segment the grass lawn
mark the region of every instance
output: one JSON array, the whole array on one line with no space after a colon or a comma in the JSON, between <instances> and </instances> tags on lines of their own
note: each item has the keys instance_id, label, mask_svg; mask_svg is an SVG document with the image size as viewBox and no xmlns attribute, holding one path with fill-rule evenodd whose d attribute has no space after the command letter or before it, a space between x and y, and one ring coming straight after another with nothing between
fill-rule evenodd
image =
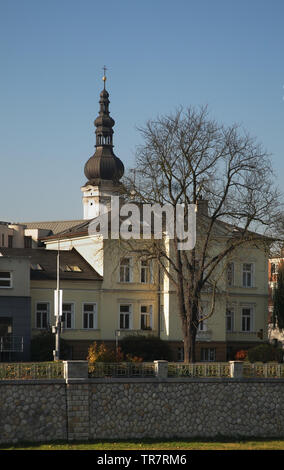
<instances>
[{"instance_id":1,"label":"grass lawn","mask_svg":"<svg viewBox=\"0 0 284 470\"><path fill-rule=\"evenodd\" d=\"M106 451L129 450L137 451L150 450L174 450L178 451L183 450L256 450L284 450L284 440L248 440L232 441L220 440L219 442L207 441L189 441L191 440L173 441L145 440L143 441L104 441L84 442L68 443L62 442L46 443L32 444L26 443L14 445L1 445L0 450L61 450L67 451L74 450L89 450Z\"/></svg>"}]
</instances>

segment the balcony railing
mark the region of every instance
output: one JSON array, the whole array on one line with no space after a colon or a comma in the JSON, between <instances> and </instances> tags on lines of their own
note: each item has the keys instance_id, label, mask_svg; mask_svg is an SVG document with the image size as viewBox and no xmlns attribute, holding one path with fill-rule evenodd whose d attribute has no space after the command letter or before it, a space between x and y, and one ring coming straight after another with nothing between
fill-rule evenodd
<instances>
[{"instance_id":1,"label":"balcony railing","mask_svg":"<svg viewBox=\"0 0 284 470\"><path fill-rule=\"evenodd\" d=\"M24 338L21 336L3 336L1 337L0 338L0 352L23 352L24 344Z\"/></svg>"},{"instance_id":2,"label":"balcony railing","mask_svg":"<svg viewBox=\"0 0 284 470\"><path fill-rule=\"evenodd\" d=\"M197 331L196 340L201 341L210 341L212 337L212 330L199 330Z\"/></svg>"}]
</instances>

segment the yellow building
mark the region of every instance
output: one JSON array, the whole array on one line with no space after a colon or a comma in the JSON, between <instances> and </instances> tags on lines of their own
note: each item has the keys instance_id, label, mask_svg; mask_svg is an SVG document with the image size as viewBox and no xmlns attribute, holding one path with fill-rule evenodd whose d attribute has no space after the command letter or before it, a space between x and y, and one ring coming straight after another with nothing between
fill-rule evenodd
<instances>
[{"instance_id":1,"label":"yellow building","mask_svg":"<svg viewBox=\"0 0 284 470\"><path fill-rule=\"evenodd\" d=\"M42 252L52 252L54 270L56 265L55 254L60 249L61 263L78 267L67 271L61 265L60 284L63 291L63 316L64 328L62 336L73 347L73 359L81 359L86 357L89 344L95 340L116 343L127 334L152 334L169 342L172 346L176 360L182 359L183 353L181 322L177 312L177 302L175 290L166 276L162 277L154 261L149 262L124 247L119 239L106 239L90 230L90 222L101 215L100 204L104 204L106 211L110 211L112 196L118 196L122 193L120 180L124 172L124 165L113 153L113 131L114 121L109 114L109 95L104 86L100 96L100 112L95 122L96 130L96 150L85 165L86 184L82 187L84 216L83 220L43 223L25 223L27 230L43 229L50 234L40 240L45 246ZM212 361L223 361L233 358L236 351L267 340L267 315L268 291L267 256L266 247L260 243L258 247L248 245L237 250L231 260L226 259L219 269L223 271L217 296L214 315L199 324L197 339L197 360ZM32 334L45 327L47 317L54 323L53 297L55 286L55 278L39 278L31 280L32 314ZM225 224L216 227L218 243L225 243L228 236ZM202 300L205 316L210 304L210 292L205 290ZM206 201L202 201L202 210L198 216L208 218ZM88 279L83 276L87 267L93 272ZM66 259L72 254L75 258L73 264Z\"/></svg>"}]
</instances>

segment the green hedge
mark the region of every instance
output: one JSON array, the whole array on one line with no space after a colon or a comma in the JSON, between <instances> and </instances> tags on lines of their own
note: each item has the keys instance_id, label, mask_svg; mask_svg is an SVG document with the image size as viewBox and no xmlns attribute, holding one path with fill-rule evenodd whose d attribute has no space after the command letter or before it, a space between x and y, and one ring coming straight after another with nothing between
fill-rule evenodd
<instances>
[{"instance_id":1,"label":"green hedge","mask_svg":"<svg viewBox=\"0 0 284 470\"><path fill-rule=\"evenodd\" d=\"M251 363L258 362L262 362L264 363L273 361L282 362L283 362L283 350L270 344L263 344L250 348L248 351L247 355L248 359Z\"/></svg>"},{"instance_id":2,"label":"green hedge","mask_svg":"<svg viewBox=\"0 0 284 470\"><path fill-rule=\"evenodd\" d=\"M172 352L167 342L162 340L158 337L151 335L152 336L134 335L126 336L126 337L119 341L119 345L123 354L127 355L128 354L142 358L144 362L152 361L157 360L165 360L172 361Z\"/></svg>"},{"instance_id":3,"label":"green hedge","mask_svg":"<svg viewBox=\"0 0 284 470\"><path fill-rule=\"evenodd\" d=\"M54 359L53 355L53 351L55 348L55 335L50 330L41 332L35 336L31 340L31 361L51 361ZM62 338L60 338L60 359L70 359L70 348Z\"/></svg>"}]
</instances>

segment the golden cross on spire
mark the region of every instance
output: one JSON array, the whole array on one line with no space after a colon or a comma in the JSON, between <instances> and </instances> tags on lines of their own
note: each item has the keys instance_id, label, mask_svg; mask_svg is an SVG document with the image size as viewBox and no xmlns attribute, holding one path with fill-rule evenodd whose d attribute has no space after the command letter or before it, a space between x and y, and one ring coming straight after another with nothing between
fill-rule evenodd
<instances>
[{"instance_id":1,"label":"golden cross on spire","mask_svg":"<svg viewBox=\"0 0 284 470\"><path fill-rule=\"evenodd\" d=\"M106 71L107 69L105 65L104 65L103 69L104 73L103 78L102 78L104 82L104 89L105 89L106 75Z\"/></svg>"}]
</instances>

